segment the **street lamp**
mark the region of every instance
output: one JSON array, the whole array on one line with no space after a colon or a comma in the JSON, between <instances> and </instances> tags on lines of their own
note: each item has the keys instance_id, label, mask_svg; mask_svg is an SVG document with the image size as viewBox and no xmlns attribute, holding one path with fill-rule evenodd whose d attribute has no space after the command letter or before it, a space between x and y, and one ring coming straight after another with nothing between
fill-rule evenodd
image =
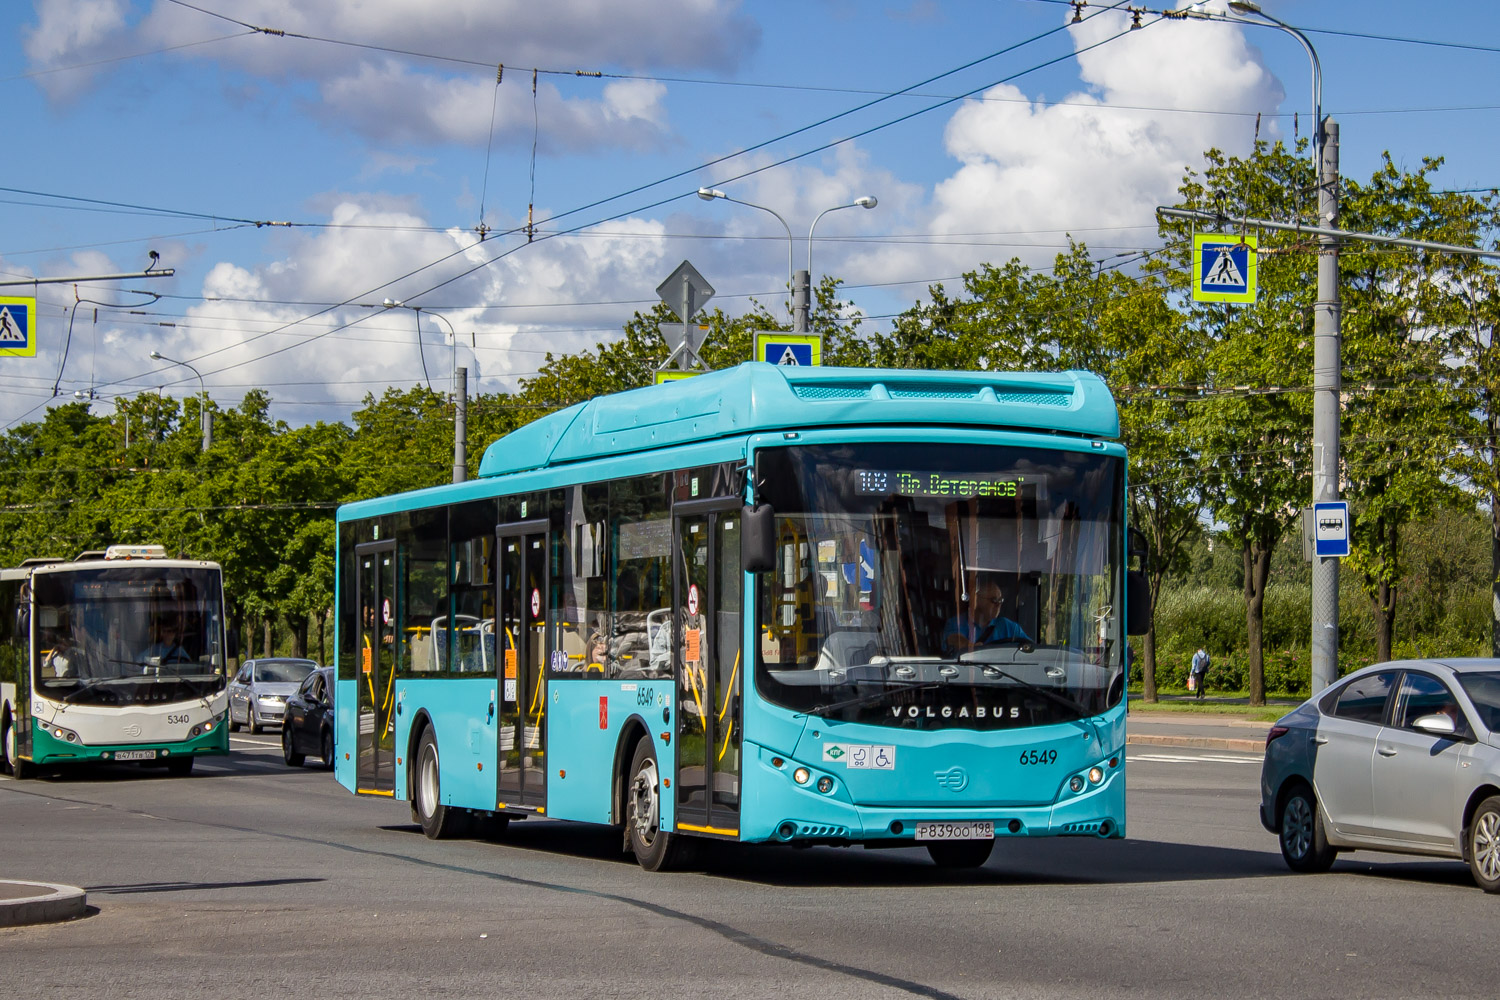
<instances>
[{"instance_id":1,"label":"street lamp","mask_svg":"<svg viewBox=\"0 0 1500 1000\"><path fill-rule=\"evenodd\" d=\"M449 320L437 313L427 310L428 315L441 321L448 329L452 344L452 377L455 406L454 429L454 453L452 481L458 483L466 481L467 445L467 370L458 366L456 352L457 338L455 329ZM423 307L409 305L400 300L385 298L382 305L387 309L404 308L412 310L416 316L419 350L421 352L421 336L420 323ZM423 352L423 363L425 375L425 352Z\"/></svg>"},{"instance_id":2,"label":"street lamp","mask_svg":"<svg viewBox=\"0 0 1500 1000\"><path fill-rule=\"evenodd\" d=\"M698 197L706 201L720 199L758 209L774 216L782 225L786 231L788 243L788 286L790 290L796 288L793 279L793 237L789 226L781 215L768 207L734 198L719 189L700 187L697 192Z\"/></svg>"},{"instance_id":3,"label":"street lamp","mask_svg":"<svg viewBox=\"0 0 1500 1000\"><path fill-rule=\"evenodd\" d=\"M212 441L212 416L209 406L209 399L202 376L191 364L169 358L153 350L149 355L149 359L165 362L187 368L199 379L202 398L202 404L200 408L200 422L202 434L202 451L206 453L210 449Z\"/></svg>"},{"instance_id":4,"label":"street lamp","mask_svg":"<svg viewBox=\"0 0 1500 1000\"><path fill-rule=\"evenodd\" d=\"M836 206L822 211L815 217L808 233L808 270L796 273L793 269L793 237L789 226L780 214L767 207L733 198L721 190L704 187L697 190L698 197L706 201L721 199L759 209L775 216L786 230L788 241L788 274L793 306L794 332L805 333L809 330L810 278L813 232L819 220L830 212L853 207L872 209L878 205L878 199L873 196L863 196L848 204Z\"/></svg>"},{"instance_id":5,"label":"street lamp","mask_svg":"<svg viewBox=\"0 0 1500 1000\"><path fill-rule=\"evenodd\" d=\"M1339 265L1339 244L1336 237L1320 233L1314 327L1313 502L1337 501L1339 492L1341 352ZM1254 17L1296 37L1310 57L1313 72L1314 130L1314 160L1318 175L1318 228L1336 229L1338 212L1338 123L1322 119L1321 102L1322 80L1320 62L1312 44L1301 31L1268 14L1251 0L1231 0L1228 6L1236 14ZM1339 559L1313 556L1311 663L1311 686L1314 693L1330 685L1338 677Z\"/></svg>"},{"instance_id":6,"label":"street lamp","mask_svg":"<svg viewBox=\"0 0 1500 1000\"><path fill-rule=\"evenodd\" d=\"M794 296L794 332L805 332L810 329L810 320L811 290L810 283L813 237L813 232L822 217L832 212L853 207L859 207L869 210L878 206L878 199L874 196L862 196L847 204L832 207L824 210L815 217L809 229L807 243L807 269L796 276Z\"/></svg>"}]
</instances>

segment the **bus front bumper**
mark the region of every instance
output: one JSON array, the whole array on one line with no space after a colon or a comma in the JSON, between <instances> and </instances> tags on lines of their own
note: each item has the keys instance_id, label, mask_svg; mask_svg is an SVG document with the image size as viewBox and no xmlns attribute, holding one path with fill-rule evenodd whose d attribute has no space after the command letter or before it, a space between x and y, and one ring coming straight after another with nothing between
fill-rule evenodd
<instances>
[{"instance_id":1,"label":"bus front bumper","mask_svg":"<svg viewBox=\"0 0 1500 1000\"><path fill-rule=\"evenodd\" d=\"M810 779L802 785L788 778L799 766L789 759L779 768L768 763L768 752L748 756L755 789L747 789L747 800L757 802L753 814L741 816L740 839L744 841L851 843L890 847L915 845L918 825L931 823L957 825L992 822L995 838L1081 836L1115 839L1125 837L1126 819L1124 755L1116 754L1116 767L1101 761L1103 779L1076 792L1065 787L1055 802L1018 805L979 802L936 805L929 803L857 805L841 794L841 783L836 780L828 793L818 791L819 779L829 772L805 764Z\"/></svg>"},{"instance_id":2,"label":"bus front bumper","mask_svg":"<svg viewBox=\"0 0 1500 1000\"><path fill-rule=\"evenodd\" d=\"M176 757L228 755L229 751L226 719L220 717L211 723L205 732L200 725L198 734L181 741L147 742L137 744L93 746L68 738L69 730L51 723L33 720L31 761L38 765L57 763L132 761L168 761Z\"/></svg>"}]
</instances>

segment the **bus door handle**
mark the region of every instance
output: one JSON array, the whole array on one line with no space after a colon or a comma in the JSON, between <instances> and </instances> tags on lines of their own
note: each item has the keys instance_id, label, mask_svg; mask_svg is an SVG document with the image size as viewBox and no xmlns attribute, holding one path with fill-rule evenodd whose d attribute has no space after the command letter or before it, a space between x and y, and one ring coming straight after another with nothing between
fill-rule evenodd
<instances>
[{"instance_id":1,"label":"bus door handle","mask_svg":"<svg viewBox=\"0 0 1500 1000\"><path fill-rule=\"evenodd\" d=\"M495 711L495 701L489 701L487 724L493 722Z\"/></svg>"}]
</instances>

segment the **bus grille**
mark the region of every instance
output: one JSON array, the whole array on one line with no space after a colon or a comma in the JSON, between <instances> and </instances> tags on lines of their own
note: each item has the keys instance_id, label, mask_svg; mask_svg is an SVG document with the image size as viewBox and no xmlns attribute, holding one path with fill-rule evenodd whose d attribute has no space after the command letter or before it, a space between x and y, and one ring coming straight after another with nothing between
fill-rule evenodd
<instances>
[{"instance_id":1,"label":"bus grille","mask_svg":"<svg viewBox=\"0 0 1500 1000\"><path fill-rule=\"evenodd\" d=\"M1076 822L1065 825L1061 831L1062 835L1095 835L1099 833L1102 821L1097 821Z\"/></svg>"},{"instance_id":2,"label":"bus grille","mask_svg":"<svg viewBox=\"0 0 1500 1000\"><path fill-rule=\"evenodd\" d=\"M796 838L846 838L849 832L847 828L839 825L801 823L797 824Z\"/></svg>"}]
</instances>

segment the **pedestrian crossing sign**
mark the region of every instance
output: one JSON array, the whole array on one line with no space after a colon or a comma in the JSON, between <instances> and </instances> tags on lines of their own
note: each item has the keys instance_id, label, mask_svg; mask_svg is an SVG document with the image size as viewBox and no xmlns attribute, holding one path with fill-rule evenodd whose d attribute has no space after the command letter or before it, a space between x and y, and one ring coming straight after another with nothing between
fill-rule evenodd
<instances>
[{"instance_id":1,"label":"pedestrian crossing sign","mask_svg":"<svg viewBox=\"0 0 1500 1000\"><path fill-rule=\"evenodd\" d=\"M1200 234L1194 236L1192 299L1196 301L1252 304L1257 300L1257 245L1255 237L1230 234Z\"/></svg>"},{"instance_id":2,"label":"pedestrian crossing sign","mask_svg":"<svg viewBox=\"0 0 1500 1000\"><path fill-rule=\"evenodd\" d=\"M0 296L0 357L36 357L36 301L34 297L14 297Z\"/></svg>"},{"instance_id":3,"label":"pedestrian crossing sign","mask_svg":"<svg viewBox=\"0 0 1500 1000\"><path fill-rule=\"evenodd\" d=\"M778 331L756 331L754 335L754 359L776 365L802 367L821 366L821 337L815 334L790 333Z\"/></svg>"}]
</instances>

